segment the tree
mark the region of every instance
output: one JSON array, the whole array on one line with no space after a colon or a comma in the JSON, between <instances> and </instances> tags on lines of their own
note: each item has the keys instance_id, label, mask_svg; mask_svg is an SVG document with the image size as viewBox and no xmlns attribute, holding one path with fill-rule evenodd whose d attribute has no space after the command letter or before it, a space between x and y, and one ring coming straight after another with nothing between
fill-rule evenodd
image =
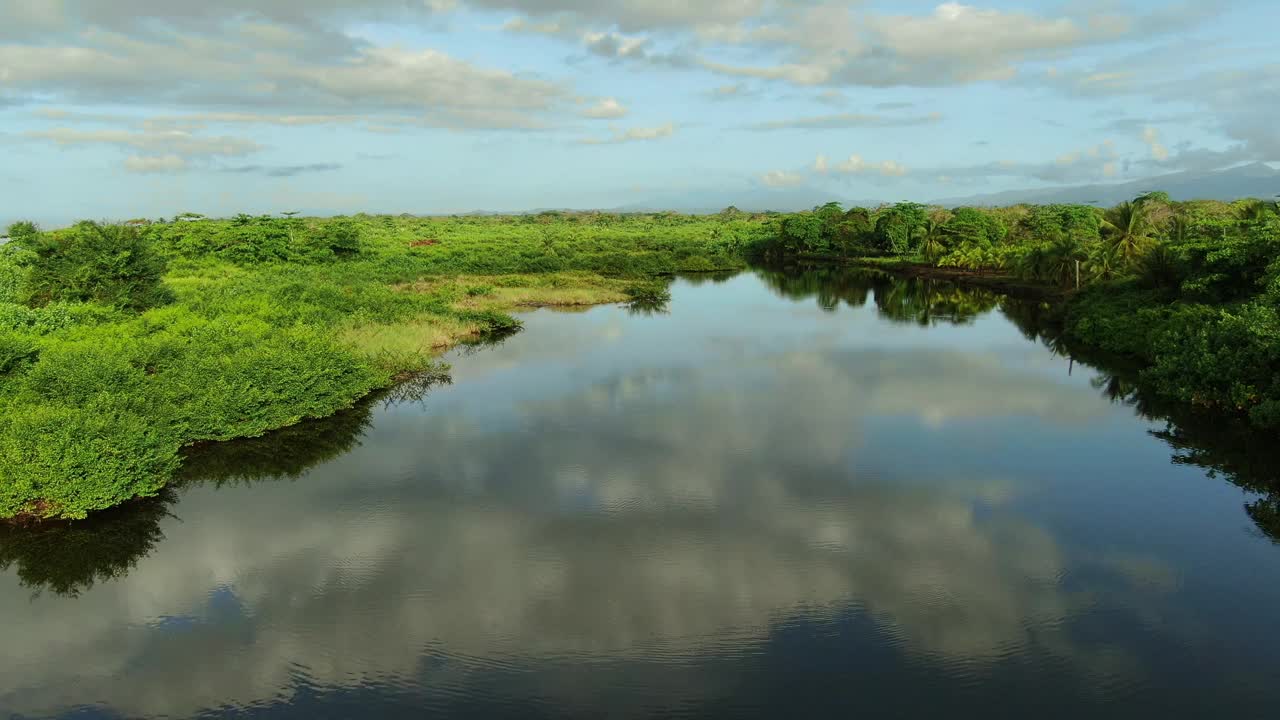
<instances>
[{"instance_id":1,"label":"tree","mask_svg":"<svg viewBox=\"0 0 1280 720\"><path fill-rule=\"evenodd\" d=\"M1248 201L1243 204L1239 211L1240 220L1244 223L1260 223L1275 215L1273 204L1260 200L1254 199Z\"/></svg>"},{"instance_id":2,"label":"tree","mask_svg":"<svg viewBox=\"0 0 1280 720\"><path fill-rule=\"evenodd\" d=\"M836 228L834 242L838 250L845 256L864 253L872 247L875 227L870 211L865 208L856 207L848 210L843 216Z\"/></svg>"},{"instance_id":3,"label":"tree","mask_svg":"<svg viewBox=\"0 0 1280 720\"><path fill-rule=\"evenodd\" d=\"M917 251L922 238L921 234L928 220L927 208L920 204L907 202L894 205L882 211L876 223L875 240L876 247L883 252L899 255L908 255Z\"/></svg>"},{"instance_id":4,"label":"tree","mask_svg":"<svg viewBox=\"0 0 1280 720\"><path fill-rule=\"evenodd\" d=\"M1105 257L1111 262L1123 269L1131 267L1152 244L1152 228L1146 202L1141 198L1131 202L1125 202L1104 212L1101 229L1105 247Z\"/></svg>"},{"instance_id":5,"label":"tree","mask_svg":"<svg viewBox=\"0 0 1280 720\"><path fill-rule=\"evenodd\" d=\"M950 219L946 222L945 231L953 245L966 246L975 246L986 249L1003 242L1008 233L1007 229L999 219L990 214L974 208L965 207L954 210Z\"/></svg>"},{"instance_id":6,"label":"tree","mask_svg":"<svg viewBox=\"0 0 1280 720\"><path fill-rule=\"evenodd\" d=\"M1069 235L1062 235L1044 248L1043 273L1042 278L1050 280L1064 287L1069 287L1074 284L1082 263L1089 259L1087 247L1076 238Z\"/></svg>"},{"instance_id":7,"label":"tree","mask_svg":"<svg viewBox=\"0 0 1280 720\"><path fill-rule=\"evenodd\" d=\"M781 232L784 253L793 255L819 251L823 244L823 224L821 218L812 213L800 213L786 218L781 224Z\"/></svg>"},{"instance_id":8,"label":"tree","mask_svg":"<svg viewBox=\"0 0 1280 720\"><path fill-rule=\"evenodd\" d=\"M937 261L944 253L946 249L945 234L945 225L934 218L928 218L920 232L921 240L920 250L926 260L932 263Z\"/></svg>"}]
</instances>

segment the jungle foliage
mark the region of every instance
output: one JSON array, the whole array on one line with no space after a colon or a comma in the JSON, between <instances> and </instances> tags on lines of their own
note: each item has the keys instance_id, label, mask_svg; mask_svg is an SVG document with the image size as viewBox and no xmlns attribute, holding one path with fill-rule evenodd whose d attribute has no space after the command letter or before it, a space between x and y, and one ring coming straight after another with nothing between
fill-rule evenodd
<instances>
[{"instance_id":1,"label":"jungle foliage","mask_svg":"<svg viewBox=\"0 0 1280 720\"><path fill-rule=\"evenodd\" d=\"M1105 210L1086 205L1059 205L948 209L904 203L877 208L844 210L834 203L781 219L778 233L759 250L767 258L894 257L904 261L983 274L1002 274L1073 291L1065 305L1065 331L1093 347L1137 359L1142 366L1141 380L1163 397L1216 411L1246 414L1257 427L1280 428L1280 214L1275 203L1253 200L1234 202L1173 202L1164 193L1150 193Z\"/></svg>"}]
</instances>

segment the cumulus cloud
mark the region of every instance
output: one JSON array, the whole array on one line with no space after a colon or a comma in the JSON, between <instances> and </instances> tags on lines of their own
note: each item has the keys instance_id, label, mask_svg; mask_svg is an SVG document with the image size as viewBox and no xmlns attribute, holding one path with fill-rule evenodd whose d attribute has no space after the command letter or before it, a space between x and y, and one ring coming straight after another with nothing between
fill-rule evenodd
<instances>
[{"instance_id":1,"label":"cumulus cloud","mask_svg":"<svg viewBox=\"0 0 1280 720\"><path fill-rule=\"evenodd\" d=\"M623 33L660 29L684 29L701 26L731 25L757 17L766 7L765 0L700 0L696 2L639 0L468 0L470 5L482 8L519 11L531 17L561 19L579 23L597 23L617 26Z\"/></svg>"},{"instance_id":2,"label":"cumulus cloud","mask_svg":"<svg viewBox=\"0 0 1280 720\"><path fill-rule=\"evenodd\" d=\"M589 52L599 56L611 58L643 58L646 54L646 47L649 41L646 37L630 37L614 32L601 33L597 32L588 32L583 37L584 45Z\"/></svg>"},{"instance_id":3,"label":"cumulus cloud","mask_svg":"<svg viewBox=\"0 0 1280 720\"><path fill-rule=\"evenodd\" d=\"M123 130L117 129L83 130L61 127L48 130L30 131L25 134L28 139L52 142L63 148L94 146L116 147L130 154L124 159L124 168L130 172L143 174L180 172L191 168L193 160L242 157L261 151L263 146L246 138L227 136L203 136L186 130L166 129Z\"/></svg>"},{"instance_id":4,"label":"cumulus cloud","mask_svg":"<svg viewBox=\"0 0 1280 720\"><path fill-rule=\"evenodd\" d=\"M845 160L833 163L824 155L819 155L812 166L815 173L822 174L854 175L877 174L884 177L901 177L908 174L908 168L896 161L888 160L877 162L869 162L857 154L852 154Z\"/></svg>"},{"instance_id":5,"label":"cumulus cloud","mask_svg":"<svg viewBox=\"0 0 1280 720\"><path fill-rule=\"evenodd\" d=\"M629 110L614 98L604 98L589 107L582 112L582 116L594 119L616 119L624 117L628 114Z\"/></svg>"},{"instance_id":6,"label":"cumulus cloud","mask_svg":"<svg viewBox=\"0 0 1280 720\"><path fill-rule=\"evenodd\" d=\"M782 53L785 59L771 64L743 65L709 59L703 66L720 73L778 80L800 85L935 86L1010 79L1024 62L1130 36L1135 23L1116 17L1048 17L1025 12L983 9L954 2L939 5L928 15L883 15L838 3L793 6L771 25L719 38Z\"/></svg>"},{"instance_id":7,"label":"cumulus cloud","mask_svg":"<svg viewBox=\"0 0 1280 720\"><path fill-rule=\"evenodd\" d=\"M760 178L763 183L770 187L792 187L800 185L804 182L804 177L797 173L778 170L774 170L763 174Z\"/></svg>"},{"instance_id":8,"label":"cumulus cloud","mask_svg":"<svg viewBox=\"0 0 1280 720\"><path fill-rule=\"evenodd\" d=\"M17 97L28 96L80 105L133 103L204 112L274 115L302 121L301 116L414 114L430 126L481 129L524 129L542 126L546 117L573 97L567 86L465 62L437 50L373 45L342 34L338 27L319 24L327 15L325 6L314 15L284 12L297 4L276 3L252 12L224 15L215 23L205 18L206 4L193 5L189 13L168 9L185 4L135 2L143 17L153 17L171 28L164 34L136 28L94 27L77 34L54 34L40 43L0 45L0 88ZM361 10L332 4L327 10L340 15ZM394 3L382 3L363 10L392 10Z\"/></svg>"}]
</instances>

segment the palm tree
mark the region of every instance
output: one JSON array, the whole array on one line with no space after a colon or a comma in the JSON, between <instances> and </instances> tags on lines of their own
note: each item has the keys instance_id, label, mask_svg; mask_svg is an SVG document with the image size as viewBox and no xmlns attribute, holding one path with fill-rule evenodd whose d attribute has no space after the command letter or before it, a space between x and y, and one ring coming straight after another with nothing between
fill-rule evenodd
<instances>
[{"instance_id":1,"label":"palm tree","mask_svg":"<svg viewBox=\"0 0 1280 720\"><path fill-rule=\"evenodd\" d=\"M1169 290L1175 288L1179 282L1178 255L1168 244L1159 244L1140 260L1138 266L1139 275L1144 285L1158 290Z\"/></svg>"},{"instance_id":2,"label":"palm tree","mask_svg":"<svg viewBox=\"0 0 1280 720\"><path fill-rule=\"evenodd\" d=\"M1245 223L1258 223L1263 222L1271 215L1272 209L1272 205L1261 200L1249 200L1241 209L1239 213L1241 221Z\"/></svg>"},{"instance_id":3,"label":"palm tree","mask_svg":"<svg viewBox=\"0 0 1280 720\"><path fill-rule=\"evenodd\" d=\"M1046 253L1043 246L1037 245L1026 250L1017 256L1014 265L1014 271L1019 277L1030 279L1043 279L1045 275L1046 263Z\"/></svg>"},{"instance_id":4,"label":"palm tree","mask_svg":"<svg viewBox=\"0 0 1280 720\"><path fill-rule=\"evenodd\" d=\"M1136 201L1123 203L1107 211L1104 215L1101 228L1103 239L1108 251L1107 255L1117 263L1125 267L1132 265L1143 253L1152 241L1151 235L1152 227L1146 202L1141 198Z\"/></svg>"},{"instance_id":5,"label":"palm tree","mask_svg":"<svg viewBox=\"0 0 1280 720\"><path fill-rule=\"evenodd\" d=\"M1078 271L1080 262L1089 259L1085 248L1078 238L1064 234L1051 243L1045 250L1045 276L1065 287L1072 285Z\"/></svg>"},{"instance_id":6,"label":"palm tree","mask_svg":"<svg viewBox=\"0 0 1280 720\"><path fill-rule=\"evenodd\" d=\"M923 255L930 263L934 263L943 254L944 248L943 238L945 231L945 226L935 218L930 217L920 231L921 239L921 251Z\"/></svg>"}]
</instances>

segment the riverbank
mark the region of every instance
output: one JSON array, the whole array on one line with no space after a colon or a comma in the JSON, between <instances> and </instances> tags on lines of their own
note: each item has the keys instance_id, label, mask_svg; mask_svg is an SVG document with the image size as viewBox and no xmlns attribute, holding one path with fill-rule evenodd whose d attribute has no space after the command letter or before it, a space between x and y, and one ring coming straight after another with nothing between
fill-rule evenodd
<instances>
[{"instance_id":1,"label":"riverbank","mask_svg":"<svg viewBox=\"0 0 1280 720\"><path fill-rule=\"evenodd\" d=\"M73 518L159 492L179 470L184 446L252 437L341 411L369 394L435 368L440 354L458 343L510 332L521 326L511 312L526 307L582 307L609 302L662 302L667 281L659 273L744 268L742 248L766 226L764 218L745 216L707 218L550 214L517 218L358 217L320 220L239 217L232 220L185 219L106 226L91 223L45 234L29 226L17 228L15 246L0 254L0 478L0 517Z\"/></svg>"}]
</instances>

